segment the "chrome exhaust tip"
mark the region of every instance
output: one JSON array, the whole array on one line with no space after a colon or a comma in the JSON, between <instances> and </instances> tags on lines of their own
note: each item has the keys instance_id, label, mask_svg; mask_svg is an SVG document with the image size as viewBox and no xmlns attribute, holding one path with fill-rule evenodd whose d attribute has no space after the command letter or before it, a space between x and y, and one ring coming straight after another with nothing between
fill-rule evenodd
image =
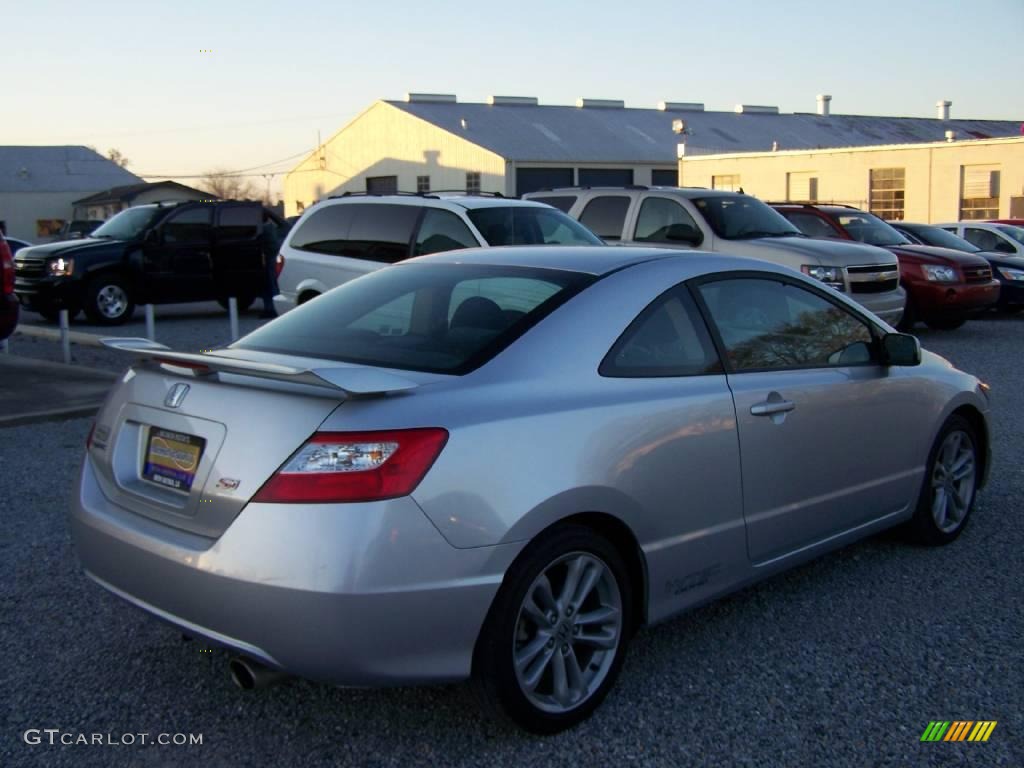
<instances>
[{"instance_id":1,"label":"chrome exhaust tip","mask_svg":"<svg viewBox=\"0 0 1024 768\"><path fill-rule=\"evenodd\" d=\"M270 668L252 660L242 657L234 657L229 663L229 669L233 682L242 690L262 689L281 682L289 676L281 671Z\"/></svg>"}]
</instances>

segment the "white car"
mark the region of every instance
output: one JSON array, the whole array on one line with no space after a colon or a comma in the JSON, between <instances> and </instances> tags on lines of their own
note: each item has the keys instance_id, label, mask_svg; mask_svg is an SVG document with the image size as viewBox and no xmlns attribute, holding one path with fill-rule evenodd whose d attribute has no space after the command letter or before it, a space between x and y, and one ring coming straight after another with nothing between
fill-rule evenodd
<instances>
[{"instance_id":1,"label":"white car","mask_svg":"<svg viewBox=\"0 0 1024 768\"><path fill-rule=\"evenodd\" d=\"M470 247L517 245L603 245L601 240L566 214L545 204L485 195L370 195L348 194L319 202L306 211L292 227L281 248L278 260L284 263L278 278L279 294L273 298L278 312L284 312L352 279L410 257Z\"/></svg>"},{"instance_id":2,"label":"white car","mask_svg":"<svg viewBox=\"0 0 1024 768\"><path fill-rule=\"evenodd\" d=\"M968 220L955 223L938 224L939 227L962 237L983 251L998 253L1014 256L1024 256L1024 227L999 222L973 221Z\"/></svg>"}]
</instances>

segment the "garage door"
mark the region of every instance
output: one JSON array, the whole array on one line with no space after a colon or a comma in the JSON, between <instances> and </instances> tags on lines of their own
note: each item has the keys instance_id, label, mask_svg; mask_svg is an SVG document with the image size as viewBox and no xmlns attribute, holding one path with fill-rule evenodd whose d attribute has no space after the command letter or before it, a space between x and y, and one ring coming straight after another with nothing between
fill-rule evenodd
<instances>
[{"instance_id":1,"label":"garage door","mask_svg":"<svg viewBox=\"0 0 1024 768\"><path fill-rule=\"evenodd\" d=\"M573 186L573 168L516 168L516 194L521 195L539 190Z\"/></svg>"}]
</instances>

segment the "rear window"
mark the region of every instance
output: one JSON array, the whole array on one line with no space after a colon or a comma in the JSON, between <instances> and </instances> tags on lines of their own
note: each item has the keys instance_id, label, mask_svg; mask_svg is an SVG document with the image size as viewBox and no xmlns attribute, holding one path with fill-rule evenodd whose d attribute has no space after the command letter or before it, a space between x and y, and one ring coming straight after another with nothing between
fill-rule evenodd
<instances>
[{"instance_id":1,"label":"rear window","mask_svg":"<svg viewBox=\"0 0 1024 768\"><path fill-rule=\"evenodd\" d=\"M298 308L240 340L232 348L305 356L380 367L461 375L478 367L496 355L552 311L595 280L595 276L565 271L486 265L446 264L424 265L412 264L378 271L349 282Z\"/></svg>"},{"instance_id":2,"label":"rear window","mask_svg":"<svg viewBox=\"0 0 1024 768\"><path fill-rule=\"evenodd\" d=\"M359 203L328 205L309 213L299 224L289 243L291 247L325 254L343 256L384 263L394 263L410 256L410 239L421 209L417 206Z\"/></svg>"},{"instance_id":3,"label":"rear window","mask_svg":"<svg viewBox=\"0 0 1024 768\"><path fill-rule=\"evenodd\" d=\"M552 208L528 206L497 206L468 210L468 216L490 246L523 245L602 245L601 241L583 226L562 212Z\"/></svg>"}]
</instances>

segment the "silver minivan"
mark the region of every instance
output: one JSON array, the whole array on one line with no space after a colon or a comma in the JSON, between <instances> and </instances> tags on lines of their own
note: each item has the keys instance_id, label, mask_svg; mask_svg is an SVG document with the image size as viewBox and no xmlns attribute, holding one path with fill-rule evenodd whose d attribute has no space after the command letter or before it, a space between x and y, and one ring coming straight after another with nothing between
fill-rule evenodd
<instances>
[{"instance_id":1,"label":"silver minivan","mask_svg":"<svg viewBox=\"0 0 1024 768\"><path fill-rule=\"evenodd\" d=\"M415 256L479 246L534 245L602 245L602 241L564 213L545 204L478 194L427 194L363 195L351 193L322 201L306 211L291 230L279 253L284 265L278 280L279 294L274 299L277 310L283 313L345 282L383 267Z\"/></svg>"}]
</instances>

